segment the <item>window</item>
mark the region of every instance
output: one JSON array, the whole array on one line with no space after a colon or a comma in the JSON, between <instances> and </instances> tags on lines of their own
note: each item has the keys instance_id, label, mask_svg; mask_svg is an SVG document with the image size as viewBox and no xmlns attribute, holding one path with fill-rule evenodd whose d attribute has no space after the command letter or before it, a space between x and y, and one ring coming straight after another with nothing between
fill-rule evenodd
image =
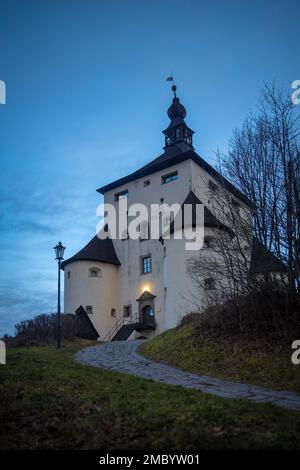
<instances>
[{"instance_id":1,"label":"window","mask_svg":"<svg viewBox=\"0 0 300 470\"><path fill-rule=\"evenodd\" d=\"M102 277L102 273L101 269L94 267L89 269L89 277L100 277L98 278Z\"/></svg>"},{"instance_id":2,"label":"window","mask_svg":"<svg viewBox=\"0 0 300 470\"><path fill-rule=\"evenodd\" d=\"M209 236L205 236L204 239L204 245L202 245L206 248L214 248L215 246L215 242L214 238Z\"/></svg>"},{"instance_id":3,"label":"window","mask_svg":"<svg viewBox=\"0 0 300 470\"><path fill-rule=\"evenodd\" d=\"M145 180L143 184L144 186L145 187L150 185L150 180Z\"/></svg>"},{"instance_id":4,"label":"window","mask_svg":"<svg viewBox=\"0 0 300 470\"><path fill-rule=\"evenodd\" d=\"M151 255L146 255L148 256L143 256L141 259L141 272L142 274L146 274L151 272Z\"/></svg>"},{"instance_id":5,"label":"window","mask_svg":"<svg viewBox=\"0 0 300 470\"><path fill-rule=\"evenodd\" d=\"M116 309L115 308L111 308L111 317L116 317Z\"/></svg>"},{"instance_id":6,"label":"window","mask_svg":"<svg viewBox=\"0 0 300 470\"><path fill-rule=\"evenodd\" d=\"M71 275L70 271L68 271L67 274L67 279L70 279Z\"/></svg>"},{"instance_id":7,"label":"window","mask_svg":"<svg viewBox=\"0 0 300 470\"><path fill-rule=\"evenodd\" d=\"M86 307L86 313L89 315L93 314L93 307L89 305L87 306Z\"/></svg>"},{"instance_id":8,"label":"window","mask_svg":"<svg viewBox=\"0 0 300 470\"><path fill-rule=\"evenodd\" d=\"M217 192L218 190L219 189L217 184L216 184L211 180L209 180L209 190L213 192Z\"/></svg>"},{"instance_id":9,"label":"window","mask_svg":"<svg viewBox=\"0 0 300 470\"><path fill-rule=\"evenodd\" d=\"M164 176L162 176L161 181L162 184L166 184L176 180L178 179L178 172L176 171L174 172Z\"/></svg>"},{"instance_id":10,"label":"window","mask_svg":"<svg viewBox=\"0 0 300 470\"><path fill-rule=\"evenodd\" d=\"M212 278L208 278L204 279L204 289L207 290L214 290L215 288L215 280Z\"/></svg>"},{"instance_id":11,"label":"window","mask_svg":"<svg viewBox=\"0 0 300 470\"><path fill-rule=\"evenodd\" d=\"M233 209L234 210L237 212L239 212L240 206L239 202L232 198L231 200Z\"/></svg>"},{"instance_id":12,"label":"window","mask_svg":"<svg viewBox=\"0 0 300 470\"><path fill-rule=\"evenodd\" d=\"M122 200L120 199L128 198L128 190L125 190L115 194L114 196L114 200L117 201Z\"/></svg>"},{"instance_id":13,"label":"window","mask_svg":"<svg viewBox=\"0 0 300 470\"><path fill-rule=\"evenodd\" d=\"M124 305L123 308L123 316L124 318L129 317L131 317L132 311L132 305L130 304L128 305Z\"/></svg>"}]
</instances>

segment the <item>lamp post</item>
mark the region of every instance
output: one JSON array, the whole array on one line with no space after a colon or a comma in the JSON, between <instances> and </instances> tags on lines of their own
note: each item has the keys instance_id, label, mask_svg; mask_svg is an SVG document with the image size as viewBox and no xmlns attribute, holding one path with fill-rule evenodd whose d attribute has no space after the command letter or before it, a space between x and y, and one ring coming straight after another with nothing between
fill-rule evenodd
<instances>
[{"instance_id":1,"label":"lamp post","mask_svg":"<svg viewBox=\"0 0 300 470\"><path fill-rule=\"evenodd\" d=\"M60 295L60 280L61 262L63 259L65 248L60 241L54 248L56 256L55 260L58 260L58 294L57 315L57 349L61 349L61 316Z\"/></svg>"}]
</instances>

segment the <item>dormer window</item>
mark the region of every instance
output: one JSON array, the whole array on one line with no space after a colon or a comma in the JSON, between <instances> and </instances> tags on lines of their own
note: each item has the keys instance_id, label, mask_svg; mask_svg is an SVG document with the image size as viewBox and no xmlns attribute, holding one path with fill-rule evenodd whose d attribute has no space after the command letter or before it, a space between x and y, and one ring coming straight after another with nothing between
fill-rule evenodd
<instances>
[{"instance_id":1,"label":"dormer window","mask_svg":"<svg viewBox=\"0 0 300 470\"><path fill-rule=\"evenodd\" d=\"M114 200L117 201L122 200L120 199L128 198L128 190L125 190L115 194L114 196Z\"/></svg>"},{"instance_id":2,"label":"dormer window","mask_svg":"<svg viewBox=\"0 0 300 470\"><path fill-rule=\"evenodd\" d=\"M161 177L161 182L162 184L166 184L176 180L178 179L178 172L176 171L173 172L168 174Z\"/></svg>"}]
</instances>

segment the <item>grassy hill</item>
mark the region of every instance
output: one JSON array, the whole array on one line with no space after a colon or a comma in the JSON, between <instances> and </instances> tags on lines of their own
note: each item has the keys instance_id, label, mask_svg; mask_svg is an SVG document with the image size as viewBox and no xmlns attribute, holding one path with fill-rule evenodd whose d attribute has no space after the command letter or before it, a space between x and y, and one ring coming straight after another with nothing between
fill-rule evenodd
<instances>
[{"instance_id":1,"label":"grassy hill","mask_svg":"<svg viewBox=\"0 0 300 470\"><path fill-rule=\"evenodd\" d=\"M81 365L74 361L73 354L89 342L66 343L60 352L52 346L8 348L7 365L0 366L0 420L2 424L0 431L0 449L7 449L168 449L209 449L232 448L240 449L275 448L300 448L300 413L280 409L268 404L258 404L243 400L227 400L193 390L187 390L180 387L170 386L114 372ZM178 334L181 344L186 344L188 331L185 329L168 333L148 344L146 349L150 350L156 345L160 351L163 343L177 342ZM196 351L189 348L190 353Z\"/></svg>"},{"instance_id":2,"label":"grassy hill","mask_svg":"<svg viewBox=\"0 0 300 470\"><path fill-rule=\"evenodd\" d=\"M143 354L155 360L165 362L173 366L196 373L209 375L235 381L268 387L279 390L290 390L300 393L300 366L293 365L291 361L292 348L290 343L265 341L262 337L250 340L243 337L221 337L207 337L198 333L202 323L194 317L190 321L175 329L168 331L144 344L141 349Z\"/></svg>"}]
</instances>

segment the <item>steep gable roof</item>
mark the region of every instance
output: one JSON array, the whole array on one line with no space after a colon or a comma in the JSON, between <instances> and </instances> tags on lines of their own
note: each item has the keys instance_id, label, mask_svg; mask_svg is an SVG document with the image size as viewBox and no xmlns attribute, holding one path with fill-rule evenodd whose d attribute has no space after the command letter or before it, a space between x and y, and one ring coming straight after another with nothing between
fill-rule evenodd
<instances>
[{"instance_id":1,"label":"steep gable roof","mask_svg":"<svg viewBox=\"0 0 300 470\"><path fill-rule=\"evenodd\" d=\"M80 330L78 335L80 338L93 340L97 340L99 337L98 331L97 331L83 306L81 305L75 312L76 316L78 319L80 323Z\"/></svg>"},{"instance_id":2,"label":"steep gable roof","mask_svg":"<svg viewBox=\"0 0 300 470\"><path fill-rule=\"evenodd\" d=\"M285 264L278 259L275 255L266 248L255 238L254 238L252 246L251 256L250 271L251 274L255 274L267 272L271 273L272 272L286 272L287 268Z\"/></svg>"},{"instance_id":3,"label":"steep gable roof","mask_svg":"<svg viewBox=\"0 0 300 470\"><path fill-rule=\"evenodd\" d=\"M232 236L234 236L234 232L227 226L221 222L219 220L205 205L204 208L204 226L207 227L217 228L223 230L227 232ZM188 195L184 201L182 205L182 220L184 223L184 207L186 203L192 206L192 226L195 227L196 225L196 206L203 203L198 198L193 191L190 191ZM170 230L171 234L174 230L174 221L171 222Z\"/></svg>"},{"instance_id":4,"label":"steep gable roof","mask_svg":"<svg viewBox=\"0 0 300 470\"><path fill-rule=\"evenodd\" d=\"M86 246L72 257L64 261L61 265L62 269L68 264L77 261L81 260L96 261L107 263L119 266L121 264L116 254L112 240L109 238L102 240L96 235L95 235Z\"/></svg>"},{"instance_id":5,"label":"steep gable roof","mask_svg":"<svg viewBox=\"0 0 300 470\"><path fill-rule=\"evenodd\" d=\"M102 187L96 190L102 194L115 188L133 181L139 178L147 176L153 173L190 159L194 161L197 164L211 176L215 178L219 183L224 185L226 189L251 208L253 205L247 196L246 196L203 159L193 150L182 151L182 148L178 145L174 145L168 149L161 155L138 170L128 175Z\"/></svg>"}]
</instances>

